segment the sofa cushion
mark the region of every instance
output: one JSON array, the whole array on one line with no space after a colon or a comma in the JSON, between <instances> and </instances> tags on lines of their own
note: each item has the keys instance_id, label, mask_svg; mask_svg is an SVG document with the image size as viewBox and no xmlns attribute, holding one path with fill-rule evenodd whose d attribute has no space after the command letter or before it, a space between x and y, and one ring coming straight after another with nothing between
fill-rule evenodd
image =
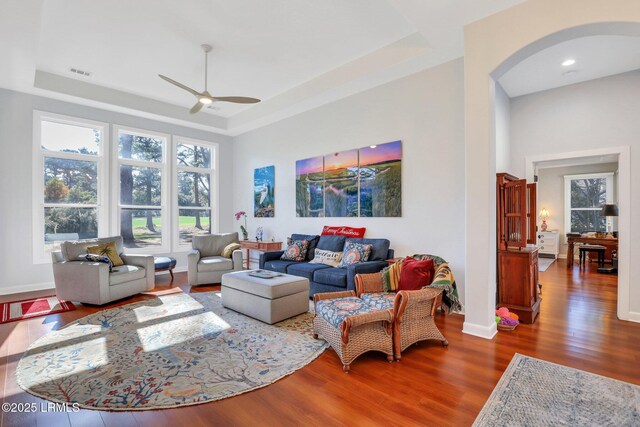
<instances>
[{"instance_id":1,"label":"sofa cushion","mask_svg":"<svg viewBox=\"0 0 640 427\"><path fill-rule=\"evenodd\" d=\"M308 249L309 241L305 240L293 240L289 239L288 243L286 248L281 256L282 260L290 261L301 262L305 261Z\"/></svg>"},{"instance_id":2,"label":"sofa cushion","mask_svg":"<svg viewBox=\"0 0 640 427\"><path fill-rule=\"evenodd\" d=\"M315 250L320 236L316 235L296 234L292 234L291 237L292 240L305 240L309 242L307 251L306 260L309 261L313 259L315 254Z\"/></svg>"},{"instance_id":3,"label":"sofa cushion","mask_svg":"<svg viewBox=\"0 0 640 427\"><path fill-rule=\"evenodd\" d=\"M289 261L279 260L280 259L276 260L266 261L264 264L264 269L281 273L287 273L287 267L293 264L297 263L293 261Z\"/></svg>"},{"instance_id":4,"label":"sofa cushion","mask_svg":"<svg viewBox=\"0 0 640 427\"><path fill-rule=\"evenodd\" d=\"M87 253L87 247L98 245L112 241L115 242L117 254L122 253L124 249L122 236L114 236L112 237L101 238L73 241L66 241L61 243L61 252L65 261L75 261L78 257Z\"/></svg>"},{"instance_id":5,"label":"sofa cushion","mask_svg":"<svg viewBox=\"0 0 640 427\"><path fill-rule=\"evenodd\" d=\"M319 249L316 248L315 253L316 251L314 258L308 262L315 264L323 264L328 265L332 267L337 267L342 259L343 253L341 252L335 252Z\"/></svg>"},{"instance_id":6,"label":"sofa cushion","mask_svg":"<svg viewBox=\"0 0 640 427\"><path fill-rule=\"evenodd\" d=\"M113 269L109 276L109 286L117 285L137 279L141 279L145 277L145 269L141 267L133 265L122 265Z\"/></svg>"},{"instance_id":7,"label":"sofa cushion","mask_svg":"<svg viewBox=\"0 0 640 427\"><path fill-rule=\"evenodd\" d=\"M314 272L313 281L319 283L332 286L346 288L347 286L347 269L333 268L319 270Z\"/></svg>"},{"instance_id":8,"label":"sofa cushion","mask_svg":"<svg viewBox=\"0 0 640 427\"><path fill-rule=\"evenodd\" d=\"M345 241L349 242L353 242L363 244L367 244L372 245L372 249L371 254L369 258L370 261L379 260L386 260L387 258L390 245L390 241L387 239L382 239L376 238L372 239L368 238L349 238Z\"/></svg>"},{"instance_id":9,"label":"sofa cushion","mask_svg":"<svg viewBox=\"0 0 640 427\"><path fill-rule=\"evenodd\" d=\"M345 268L351 265L359 263L368 261L371 254L372 245L368 244L362 244L354 242L349 241L345 243L342 260L338 266L338 268Z\"/></svg>"},{"instance_id":10,"label":"sofa cushion","mask_svg":"<svg viewBox=\"0 0 640 427\"><path fill-rule=\"evenodd\" d=\"M353 315L371 312L373 309L362 300L356 297L347 297L343 298L321 300L316 303L316 313L337 329L343 321L346 318Z\"/></svg>"},{"instance_id":11,"label":"sofa cushion","mask_svg":"<svg viewBox=\"0 0 640 427\"><path fill-rule=\"evenodd\" d=\"M201 257L218 256L222 255L222 252L226 246L232 243L238 243L238 235L237 231L232 233L204 235L199 236L195 235L192 238L192 248L199 251Z\"/></svg>"},{"instance_id":12,"label":"sofa cushion","mask_svg":"<svg viewBox=\"0 0 640 427\"><path fill-rule=\"evenodd\" d=\"M343 251L344 245L346 238L343 236L320 236L317 246L318 249L329 250L329 251L338 252Z\"/></svg>"},{"instance_id":13,"label":"sofa cushion","mask_svg":"<svg viewBox=\"0 0 640 427\"><path fill-rule=\"evenodd\" d=\"M201 258L198 263L198 272L211 272L218 271L233 270L233 264L232 260L221 256L210 256Z\"/></svg>"},{"instance_id":14,"label":"sofa cushion","mask_svg":"<svg viewBox=\"0 0 640 427\"><path fill-rule=\"evenodd\" d=\"M301 277L304 277L311 281L314 277L314 273L318 270L332 268L328 266L323 264L298 263L294 263L287 267L287 273L290 274Z\"/></svg>"},{"instance_id":15,"label":"sofa cushion","mask_svg":"<svg viewBox=\"0 0 640 427\"><path fill-rule=\"evenodd\" d=\"M391 292L384 292L382 293L368 293L362 294L360 298L366 303L371 306L379 310L385 310L393 308L396 294Z\"/></svg>"}]
</instances>

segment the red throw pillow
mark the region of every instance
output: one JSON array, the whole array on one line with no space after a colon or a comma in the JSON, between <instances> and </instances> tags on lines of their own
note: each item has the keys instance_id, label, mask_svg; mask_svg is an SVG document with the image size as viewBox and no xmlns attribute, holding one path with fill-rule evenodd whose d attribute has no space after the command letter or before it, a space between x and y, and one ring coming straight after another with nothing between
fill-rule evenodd
<instances>
[{"instance_id":1,"label":"red throw pillow","mask_svg":"<svg viewBox=\"0 0 640 427\"><path fill-rule=\"evenodd\" d=\"M418 260L411 257L406 257L402 265L398 290L418 290L430 284L434 273L434 263L432 259Z\"/></svg>"},{"instance_id":2,"label":"red throw pillow","mask_svg":"<svg viewBox=\"0 0 640 427\"><path fill-rule=\"evenodd\" d=\"M358 228L343 226L324 226L321 235L333 235L344 236L354 238L363 238L366 231L366 227Z\"/></svg>"}]
</instances>

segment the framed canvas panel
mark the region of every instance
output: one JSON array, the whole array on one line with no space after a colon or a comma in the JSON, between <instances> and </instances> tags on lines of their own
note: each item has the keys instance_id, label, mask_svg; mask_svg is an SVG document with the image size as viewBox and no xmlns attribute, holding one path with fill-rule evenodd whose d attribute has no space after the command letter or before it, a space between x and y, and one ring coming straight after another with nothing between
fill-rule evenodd
<instances>
[{"instance_id":1,"label":"framed canvas panel","mask_svg":"<svg viewBox=\"0 0 640 427\"><path fill-rule=\"evenodd\" d=\"M325 217L358 217L358 150L354 149L328 154L324 156L325 200Z\"/></svg>"},{"instance_id":2,"label":"framed canvas panel","mask_svg":"<svg viewBox=\"0 0 640 427\"><path fill-rule=\"evenodd\" d=\"M275 166L266 166L268 167L258 168L254 170L254 217L274 217L275 213Z\"/></svg>"},{"instance_id":3,"label":"framed canvas panel","mask_svg":"<svg viewBox=\"0 0 640 427\"><path fill-rule=\"evenodd\" d=\"M324 217L324 158L320 156L296 161L296 216L301 217Z\"/></svg>"},{"instance_id":4,"label":"framed canvas panel","mask_svg":"<svg viewBox=\"0 0 640 427\"><path fill-rule=\"evenodd\" d=\"M359 196L360 200L359 217L400 217L402 209L401 173L402 145L400 140L388 143L361 148L359 152Z\"/></svg>"}]
</instances>

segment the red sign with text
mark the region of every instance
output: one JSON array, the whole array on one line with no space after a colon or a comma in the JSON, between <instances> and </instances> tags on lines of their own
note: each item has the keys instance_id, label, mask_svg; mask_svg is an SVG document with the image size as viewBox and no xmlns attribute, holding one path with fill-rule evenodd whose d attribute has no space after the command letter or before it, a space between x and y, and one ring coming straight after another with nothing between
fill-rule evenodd
<instances>
[{"instance_id":1,"label":"red sign with text","mask_svg":"<svg viewBox=\"0 0 640 427\"><path fill-rule=\"evenodd\" d=\"M366 227L358 228L342 226L324 226L321 235L336 235L349 237L354 238L360 238L364 237L366 231Z\"/></svg>"}]
</instances>

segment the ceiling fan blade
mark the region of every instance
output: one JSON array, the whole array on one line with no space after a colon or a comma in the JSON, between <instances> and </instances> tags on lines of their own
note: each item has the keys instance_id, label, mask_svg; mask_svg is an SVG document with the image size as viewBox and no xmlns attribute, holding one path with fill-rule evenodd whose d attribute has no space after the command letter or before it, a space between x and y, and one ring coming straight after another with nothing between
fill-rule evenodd
<instances>
[{"instance_id":1,"label":"ceiling fan blade","mask_svg":"<svg viewBox=\"0 0 640 427\"><path fill-rule=\"evenodd\" d=\"M245 104L251 104L260 102L260 99L253 98L249 97L231 96L229 97L214 97L215 100L219 101L236 103Z\"/></svg>"},{"instance_id":2,"label":"ceiling fan blade","mask_svg":"<svg viewBox=\"0 0 640 427\"><path fill-rule=\"evenodd\" d=\"M200 102L197 102L191 109L189 112L192 114L194 114L200 111L204 106L204 104Z\"/></svg>"},{"instance_id":3,"label":"ceiling fan blade","mask_svg":"<svg viewBox=\"0 0 640 427\"><path fill-rule=\"evenodd\" d=\"M196 96L200 96L200 93L195 90L172 79L163 75L159 74L158 76L164 80L182 89L187 91Z\"/></svg>"}]
</instances>

